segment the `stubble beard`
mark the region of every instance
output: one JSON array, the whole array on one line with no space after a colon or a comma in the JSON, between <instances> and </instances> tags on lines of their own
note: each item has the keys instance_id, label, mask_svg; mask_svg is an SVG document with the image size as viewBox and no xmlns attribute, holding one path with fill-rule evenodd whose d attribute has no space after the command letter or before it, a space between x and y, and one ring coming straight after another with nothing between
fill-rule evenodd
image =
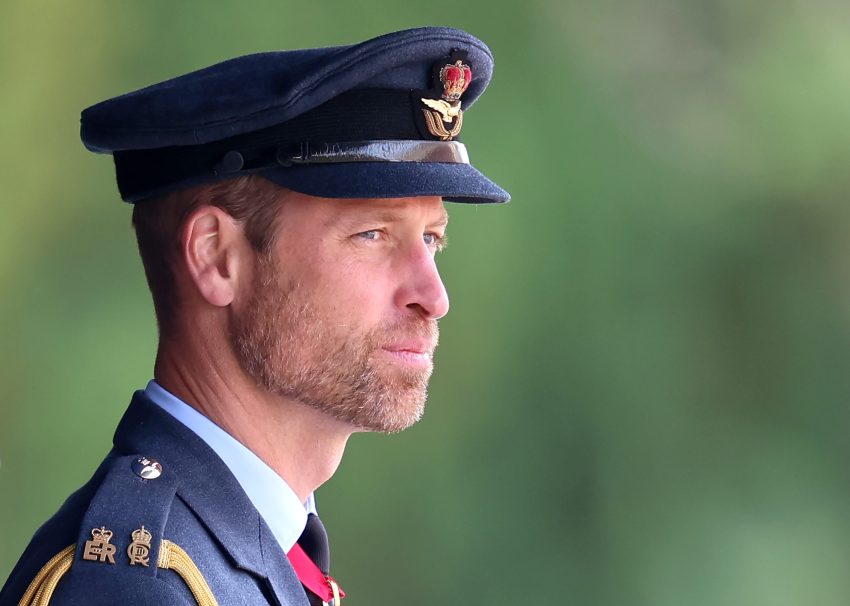
<instances>
[{"instance_id":1,"label":"stubble beard","mask_svg":"<svg viewBox=\"0 0 850 606\"><path fill-rule=\"evenodd\" d=\"M437 344L438 330L436 321L417 318L395 321L364 332L334 322L328 314L323 315L304 290L296 284L282 282L274 260L261 255L252 294L243 311L231 315L230 332L232 348L244 371L261 387L269 392L317 409L360 430L390 433L403 430L417 422L423 414L432 367L422 368L391 362L381 348L399 340L418 338Z\"/></svg>"}]
</instances>

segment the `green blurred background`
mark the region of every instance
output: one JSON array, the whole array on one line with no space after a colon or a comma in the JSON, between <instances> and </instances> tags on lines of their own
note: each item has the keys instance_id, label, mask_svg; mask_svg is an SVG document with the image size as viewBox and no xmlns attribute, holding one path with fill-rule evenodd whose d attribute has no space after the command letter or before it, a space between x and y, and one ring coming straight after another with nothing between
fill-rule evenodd
<instances>
[{"instance_id":1,"label":"green blurred background","mask_svg":"<svg viewBox=\"0 0 850 606\"><path fill-rule=\"evenodd\" d=\"M5 1L0 10L0 581L4 580L32 533L90 473L105 451L131 393L150 378L157 333L125 206L116 196L111 159L88 154L78 140L79 111L99 100L239 54L264 50L356 42L387 31L428 24L459 26L485 39L498 59L492 87L467 117L463 136L474 162L514 195L504 207L451 206L451 244L440 263L454 306L446 319L426 418L400 436L354 436L338 474L317 495L333 540L334 569L349 593L348 605L562 603L587 605L846 604L850 601L850 405L850 205L850 35L850 5L835 1L532 1L500 4L482 0L418 2L81 2Z\"/></svg>"}]
</instances>

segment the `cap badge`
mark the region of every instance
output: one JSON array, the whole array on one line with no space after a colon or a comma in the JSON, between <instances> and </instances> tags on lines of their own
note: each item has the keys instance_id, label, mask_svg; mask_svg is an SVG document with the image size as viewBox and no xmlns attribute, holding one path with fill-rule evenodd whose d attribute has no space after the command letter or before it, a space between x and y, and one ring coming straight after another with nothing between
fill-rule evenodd
<instances>
[{"instance_id":1,"label":"cap badge","mask_svg":"<svg viewBox=\"0 0 850 606\"><path fill-rule=\"evenodd\" d=\"M113 535L112 531L104 527L92 529L92 540L86 541L83 552L82 559L97 562L115 564L114 555L116 552L116 547L109 543Z\"/></svg>"},{"instance_id":2,"label":"cap badge","mask_svg":"<svg viewBox=\"0 0 850 606\"><path fill-rule=\"evenodd\" d=\"M420 99L428 109L423 109L426 125L430 133L441 140L446 141L450 140L459 134L462 126L463 118L460 98L467 89L472 79L472 72L470 67L460 59L452 63L444 65L439 72L439 78L442 85L442 93L439 99L424 98Z\"/></svg>"},{"instance_id":3,"label":"cap badge","mask_svg":"<svg viewBox=\"0 0 850 606\"><path fill-rule=\"evenodd\" d=\"M142 527L132 532L131 536L133 540L127 549L127 554L130 561L130 565L140 564L145 567L149 567L149 557L151 545L152 535L143 525Z\"/></svg>"},{"instance_id":4,"label":"cap badge","mask_svg":"<svg viewBox=\"0 0 850 606\"><path fill-rule=\"evenodd\" d=\"M439 75L444 91L442 97L447 101L451 102L458 101L471 82L472 78L472 74L470 66L459 60L452 64L448 64L441 68Z\"/></svg>"}]
</instances>

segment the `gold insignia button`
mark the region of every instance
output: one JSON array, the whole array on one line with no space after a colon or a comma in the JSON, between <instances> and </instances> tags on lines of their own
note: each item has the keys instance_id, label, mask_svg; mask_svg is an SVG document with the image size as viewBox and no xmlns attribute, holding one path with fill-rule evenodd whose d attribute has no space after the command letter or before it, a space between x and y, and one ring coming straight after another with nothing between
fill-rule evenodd
<instances>
[{"instance_id":1,"label":"gold insignia button","mask_svg":"<svg viewBox=\"0 0 850 606\"><path fill-rule=\"evenodd\" d=\"M127 553L131 565L140 564L145 567L149 567L149 558L152 535L143 525L142 527L132 532L131 536L133 540L127 549Z\"/></svg>"},{"instance_id":2,"label":"gold insignia button","mask_svg":"<svg viewBox=\"0 0 850 606\"><path fill-rule=\"evenodd\" d=\"M158 462L143 456L132 462L132 469L135 474L144 479L149 480L155 479L161 476L163 472L163 466Z\"/></svg>"},{"instance_id":3,"label":"gold insignia button","mask_svg":"<svg viewBox=\"0 0 850 606\"><path fill-rule=\"evenodd\" d=\"M92 536L92 540L86 541L84 548L82 557L84 560L100 562L108 562L115 565L114 555L116 552L116 547L109 542L113 535L112 531L102 526L101 528L96 528L91 531Z\"/></svg>"}]
</instances>

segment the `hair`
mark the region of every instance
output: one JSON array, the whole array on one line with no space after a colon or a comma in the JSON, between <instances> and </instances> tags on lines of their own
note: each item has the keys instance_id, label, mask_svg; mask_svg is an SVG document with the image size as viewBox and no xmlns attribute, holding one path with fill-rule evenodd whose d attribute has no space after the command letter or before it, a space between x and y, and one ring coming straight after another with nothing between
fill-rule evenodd
<instances>
[{"instance_id":1,"label":"hair","mask_svg":"<svg viewBox=\"0 0 850 606\"><path fill-rule=\"evenodd\" d=\"M197 208L208 205L222 209L241 224L248 242L257 253L266 253L274 243L280 204L288 191L259 176L246 176L183 189L135 203L131 221L136 234L139 251L152 297L160 335L177 330L181 299L175 269L181 254L181 232L188 216Z\"/></svg>"}]
</instances>

